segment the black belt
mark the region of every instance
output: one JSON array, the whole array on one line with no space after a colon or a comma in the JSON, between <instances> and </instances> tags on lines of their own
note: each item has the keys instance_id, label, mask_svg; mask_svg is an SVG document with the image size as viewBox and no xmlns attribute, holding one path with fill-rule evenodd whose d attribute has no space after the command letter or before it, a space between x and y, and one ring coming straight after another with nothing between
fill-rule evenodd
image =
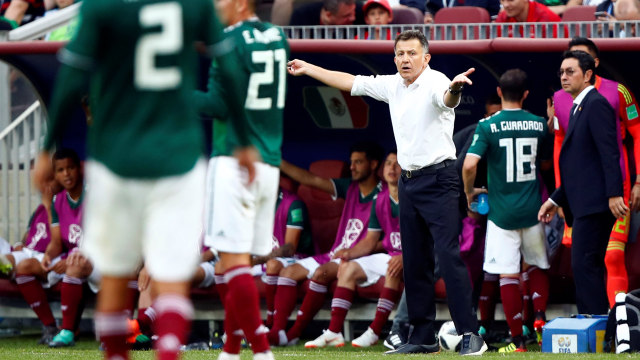
<instances>
[{"instance_id":1,"label":"black belt","mask_svg":"<svg viewBox=\"0 0 640 360\"><path fill-rule=\"evenodd\" d=\"M455 160L444 160L442 162L417 169L413 170L402 170L401 175L408 179L428 174L433 174L439 169L447 167L453 165L455 162Z\"/></svg>"}]
</instances>

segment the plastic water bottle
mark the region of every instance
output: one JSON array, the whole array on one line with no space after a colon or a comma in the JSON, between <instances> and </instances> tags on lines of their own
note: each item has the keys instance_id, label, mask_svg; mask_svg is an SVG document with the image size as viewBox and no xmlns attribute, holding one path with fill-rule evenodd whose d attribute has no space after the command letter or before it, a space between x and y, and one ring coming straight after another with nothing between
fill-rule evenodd
<instances>
[{"instance_id":1,"label":"plastic water bottle","mask_svg":"<svg viewBox=\"0 0 640 360\"><path fill-rule=\"evenodd\" d=\"M484 193L482 193L477 196L477 201L476 212L482 215L484 215L488 214L489 210L488 194Z\"/></svg>"}]
</instances>

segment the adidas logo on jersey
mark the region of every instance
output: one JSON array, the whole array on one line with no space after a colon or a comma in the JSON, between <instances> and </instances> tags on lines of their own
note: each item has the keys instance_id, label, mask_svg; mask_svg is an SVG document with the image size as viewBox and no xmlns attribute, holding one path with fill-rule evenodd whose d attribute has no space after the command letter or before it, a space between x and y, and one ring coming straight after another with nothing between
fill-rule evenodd
<instances>
[{"instance_id":1,"label":"adidas logo on jersey","mask_svg":"<svg viewBox=\"0 0 640 360\"><path fill-rule=\"evenodd\" d=\"M216 235L216 237L225 237L225 234L223 230L220 230Z\"/></svg>"},{"instance_id":2,"label":"adidas logo on jersey","mask_svg":"<svg viewBox=\"0 0 640 360\"><path fill-rule=\"evenodd\" d=\"M491 258L489 261L489 263L491 263L495 264L496 263L496 259L495 258Z\"/></svg>"}]
</instances>

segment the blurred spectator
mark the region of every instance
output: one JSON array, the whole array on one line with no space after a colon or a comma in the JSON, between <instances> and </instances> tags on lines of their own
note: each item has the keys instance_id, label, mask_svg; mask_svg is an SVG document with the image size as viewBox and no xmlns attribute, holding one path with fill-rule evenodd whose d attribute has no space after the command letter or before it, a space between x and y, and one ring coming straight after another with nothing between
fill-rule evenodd
<instances>
[{"instance_id":1,"label":"blurred spectator","mask_svg":"<svg viewBox=\"0 0 640 360\"><path fill-rule=\"evenodd\" d=\"M8 21L14 28L21 25L28 23L44 15L45 8L45 4L43 0L2 0L0 7L0 16L4 18L3 20Z\"/></svg>"},{"instance_id":2,"label":"blurred spectator","mask_svg":"<svg viewBox=\"0 0 640 360\"><path fill-rule=\"evenodd\" d=\"M562 19L546 6L538 2L526 0L501 0L502 9L498 15L496 22L501 23L532 22L558 22ZM509 27L507 37L513 37L513 27ZM535 30L532 25L530 31L531 37L535 37ZM553 37L557 37L557 27L553 28ZM546 38L546 28L542 28L542 36ZM498 36L502 36L502 29L498 27ZM520 27L520 36L524 35L524 29Z\"/></svg>"},{"instance_id":3,"label":"blurred spectator","mask_svg":"<svg viewBox=\"0 0 640 360\"><path fill-rule=\"evenodd\" d=\"M636 0L619 0L615 2L614 9L614 13L617 20L640 20L640 1Z\"/></svg>"},{"instance_id":4,"label":"blurred spectator","mask_svg":"<svg viewBox=\"0 0 640 360\"><path fill-rule=\"evenodd\" d=\"M426 0L426 12L430 14L431 18L435 16L436 12L445 7L464 6L472 6L484 8L489 12L492 17L497 15L500 10L500 0ZM425 16L425 23L430 23L434 21L427 21L427 16Z\"/></svg>"},{"instance_id":5,"label":"blurred spectator","mask_svg":"<svg viewBox=\"0 0 640 360\"><path fill-rule=\"evenodd\" d=\"M527 0L501 0L500 2L503 8L498 15L496 22L501 23L528 22L552 22L559 21L562 19L546 6L540 3Z\"/></svg>"},{"instance_id":6,"label":"blurred spectator","mask_svg":"<svg viewBox=\"0 0 640 360\"><path fill-rule=\"evenodd\" d=\"M364 25L364 20L362 8L362 4L358 3L354 0L324 0L321 2L317 2L304 5L298 8L294 11L290 21L290 25Z\"/></svg>"},{"instance_id":7,"label":"blurred spectator","mask_svg":"<svg viewBox=\"0 0 640 360\"><path fill-rule=\"evenodd\" d=\"M387 25L392 21L393 17L392 9L387 0L368 0L363 7L365 21L367 25ZM365 34L365 39L370 39L370 38L378 40L383 37L387 40L391 40L391 33L388 29L385 36L381 32L380 27L376 26L371 35L368 31Z\"/></svg>"},{"instance_id":8,"label":"blurred spectator","mask_svg":"<svg viewBox=\"0 0 640 360\"><path fill-rule=\"evenodd\" d=\"M289 25L291 15L295 6L301 6L299 5L315 2L318 0L274 0L271 10L271 22L276 25L284 26Z\"/></svg>"},{"instance_id":9,"label":"blurred spectator","mask_svg":"<svg viewBox=\"0 0 640 360\"><path fill-rule=\"evenodd\" d=\"M78 21L77 17L75 17L69 21L69 23L51 31L45 36L45 40L52 41L66 41L71 39L75 32L77 27ZM55 7L45 13L45 16L49 16L55 13L59 10L67 7L72 5L76 0L55 0Z\"/></svg>"},{"instance_id":10,"label":"blurred spectator","mask_svg":"<svg viewBox=\"0 0 640 360\"><path fill-rule=\"evenodd\" d=\"M317 12L321 2L316 0L274 0L271 12L271 23L282 26L287 25L318 25L314 22L302 24L303 20L294 20L299 17L296 13L298 7L305 7L308 5ZM419 9L421 12L425 11L425 0L389 0L388 2L391 8L398 7L413 7ZM365 21L358 22L358 10L356 10L356 16L357 18L355 24L361 24ZM333 3L342 2L334 0L332 1L328 1ZM296 8L296 12L294 12L294 8ZM311 20L315 21L315 17ZM292 17L292 12L295 15ZM330 8L325 6L326 9ZM322 2L327 3L327 1Z\"/></svg>"},{"instance_id":11,"label":"blurred spectator","mask_svg":"<svg viewBox=\"0 0 640 360\"><path fill-rule=\"evenodd\" d=\"M598 20L606 20L609 18L615 18L615 15L614 6L616 2L615 0L606 0L598 5L597 4L596 11L596 15ZM608 15L602 15L598 13L605 13Z\"/></svg>"}]
</instances>

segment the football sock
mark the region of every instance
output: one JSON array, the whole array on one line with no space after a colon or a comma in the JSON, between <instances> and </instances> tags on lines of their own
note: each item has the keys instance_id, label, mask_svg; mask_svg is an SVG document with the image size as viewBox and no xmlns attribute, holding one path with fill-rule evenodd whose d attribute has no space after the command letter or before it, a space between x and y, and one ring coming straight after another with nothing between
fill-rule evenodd
<instances>
[{"instance_id":1,"label":"football sock","mask_svg":"<svg viewBox=\"0 0 640 360\"><path fill-rule=\"evenodd\" d=\"M329 330L335 333L340 333L343 329L343 325L348 311L351 307L355 291L348 288L340 286L336 288L332 301L331 306L331 318L329 328Z\"/></svg>"},{"instance_id":2,"label":"football sock","mask_svg":"<svg viewBox=\"0 0 640 360\"><path fill-rule=\"evenodd\" d=\"M46 294L40 282L34 276L28 275L22 275L18 274L15 280L19 290L23 297L39 318L43 325L48 326L55 326L56 324L52 312L48 303Z\"/></svg>"},{"instance_id":3,"label":"football sock","mask_svg":"<svg viewBox=\"0 0 640 360\"><path fill-rule=\"evenodd\" d=\"M298 315L292 328L287 333L287 339L291 340L299 337L302 332L308 325L316 314L321 308L324 302L327 291L327 286L313 281L309 282L309 288L305 296L298 312Z\"/></svg>"},{"instance_id":4,"label":"football sock","mask_svg":"<svg viewBox=\"0 0 640 360\"><path fill-rule=\"evenodd\" d=\"M523 331L522 328L523 323L522 318L522 296L520 290L520 281L516 278L504 278L500 278L500 289L502 302L506 320L511 332L512 337L521 336Z\"/></svg>"},{"instance_id":5,"label":"football sock","mask_svg":"<svg viewBox=\"0 0 640 360\"><path fill-rule=\"evenodd\" d=\"M549 296L549 281L547 272L537 267L530 267L527 271L529 279L529 292L533 306L534 313L546 312L548 298Z\"/></svg>"},{"instance_id":6,"label":"football sock","mask_svg":"<svg viewBox=\"0 0 640 360\"><path fill-rule=\"evenodd\" d=\"M398 300L401 295L400 291L385 287L384 287L379 298L374 319L369 327L373 330L375 334L380 335L383 327L387 321L390 314Z\"/></svg>"},{"instance_id":7,"label":"football sock","mask_svg":"<svg viewBox=\"0 0 640 360\"><path fill-rule=\"evenodd\" d=\"M499 285L499 275L493 274L485 273L478 305L480 316L480 324L488 330L495 317L495 305L496 295Z\"/></svg>"},{"instance_id":8,"label":"football sock","mask_svg":"<svg viewBox=\"0 0 640 360\"><path fill-rule=\"evenodd\" d=\"M154 324L154 332L158 337L154 345L157 355L157 360L173 360L178 359L180 346L186 342L190 328L194 310L191 302L186 296L170 293L172 294L160 294L152 306L157 311L157 320Z\"/></svg>"},{"instance_id":9,"label":"football sock","mask_svg":"<svg viewBox=\"0 0 640 360\"><path fill-rule=\"evenodd\" d=\"M63 278L61 289L62 328L67 330L74 331L78 323L78 318L81 314L83 307L82 300L83 302L83 292L84 294L83 283L87 280L65 275Z\"/></svg>"},{"instance_id":10,"label":"football sock","mask_svg":"<svg viewBox=\"0 0 640 360\"><path fill-rule=\"evenodd\" d=\"M156 320L157 314L153 307L149 306L151 307L138 309L138 315L137 319L141 333L147 335L151 335L153 332L153 325Z\"/></svg>"},{"instance_id":11,"label":"football sock","mask_svg":"<svg viewBox=\"0 0 640 360\"><path fill-rule=\"evenodd\" d=\"M139 292L138 289L138 284L137 280L130 280L127 285L126 302L126 306L125 310L127 311L129 319L131 318L137 304Z\"/></svg>"},{"instance_id":12,"label":"football sock","mask_svg":"<svg viewBox=\"0 0 640 360\"><path fill-rule=\"evenodd\" d=\"M129 331L127 322L128 316L125 310L121 312L108 313L104 312L96 312L95 317L95 328L96 336L104 345L105 359L110 360L124 360L129 359L128 354L128 348L126 341Z\"/></svg>"},{"instance_id":13,"label":"football sock","mask_svg":"<svg viewBox=\"0 0 640 360\"><path fill-rule=\"evenodd\" d=\"M259 295L251 272L251 268L247 266L239 266L227 270L225 273L225 279L227 283L228 289L227 307L232 311L232 315L241 329L242 329L247 340L250 344L254 353L262 353L270 349L266 334L268 330L262 323L260 316L259 301Z\"/></svg>"},{"instance_id":14,"label":"football sock","mask_svg":"<svg viewBox=\"0 0 640 360\"><path fill-rule=\"evenodd\" d=\"M605 262L607 273L607 295L611 308L615 303L615 294L628 291L628 276L625 263L625 242L616 241L611 239L608 245L605 257Z\"/></svg>"},{"instance_id":15,"label":"football sock","mask_svg":"<svg viewBox=\"0 0 640 360\"><path fill-rule=\"evenodd\" d=\"M275 297L277 286L278 278L278 274L266 274L264 279L265 287L265 298L267 310L266 327L272 327L273 323L273 316L275 308Z\"/></svg>"}]
</instances>

